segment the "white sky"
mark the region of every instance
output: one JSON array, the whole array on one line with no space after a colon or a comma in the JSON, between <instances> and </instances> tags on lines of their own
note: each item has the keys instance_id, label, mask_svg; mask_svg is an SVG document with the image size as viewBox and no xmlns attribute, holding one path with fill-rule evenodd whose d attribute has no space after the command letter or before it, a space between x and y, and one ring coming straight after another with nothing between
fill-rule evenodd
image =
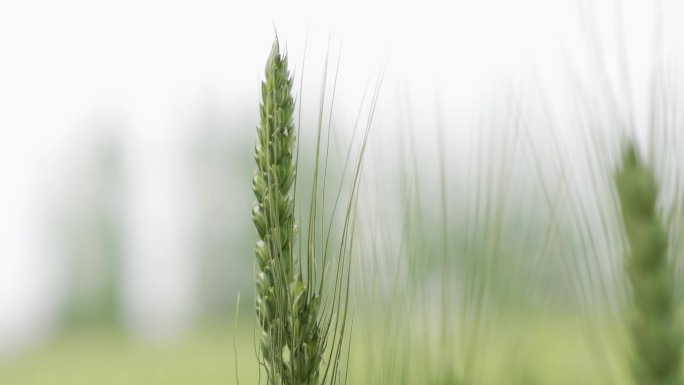
<instances>
[{"instance_id":1,"label":"white sky","mask_svg":"<svg viewBox=\"0 0 684 385\"><path fill-rule=\"evenodd\" d=\"M157 318L175 317L191 308L192 281L176 283L178 301L167 305L160 315L144 314L147 307L167 291L169 279L146 281L146 270L165 260L173 278L190 268L182 253L187 246L175 207L182 204L183 192L158 200L156 190L181 186L182 182L167 166L179 163L181 147L192 118L209 92L227 109L256 108L263 65L274 36L274 25L289 50L291 62L299 67L308 35L307 74L319 74L329 36L334 51L342 46L340 105L354 115L365 81L376 74L387 59L389 65L381 99L389 108L407 94L417 114L433 114L432 98L439 94L445 103L475 104L480 96L504 80L518 80L539 75L552 88L562 75L561 47L568 47L573 62L581 66L583 45L575 0L362 1L327 2L313 1L159 1L129 0L107 1L4 1L0 3L0 268L0 342L8 335L33 335L54 317L55 285L54 270L58 268L44 242L41 206L52 189L59 188L61 170L73 159L69 152L90 138L88 122L99 116L122 115L129 152L129 169L138 200L129 208L134 215L129 227L134 239L130 254L147 256L130 291L148 287L150 296L131 296L131 309L153 329ZM625 26L637 85L648 72L654 1L623 1ZM684 8L674 0L666 4L669 36L680 36ZM610 19L615 1L593 1L593 10L603 22ZM613 26L602 24L602 33L610 34ZM669 42L673 50L681 38Z\"/></svg>"}]
</instances>

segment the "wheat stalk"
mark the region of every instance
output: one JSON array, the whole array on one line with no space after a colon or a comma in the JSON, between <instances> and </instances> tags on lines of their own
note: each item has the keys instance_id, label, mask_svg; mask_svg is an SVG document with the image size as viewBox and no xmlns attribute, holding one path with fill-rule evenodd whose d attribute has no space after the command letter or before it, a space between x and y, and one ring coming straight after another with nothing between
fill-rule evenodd
<instances>
[{"instance_id":1,"label":"wheat stalk","mask_svg":"<svg viewBox=\"0 0 684 385\"><path fill-rule=\"evenodd\" d=\"M676 310L673 287L674 269L668 258L668 234L657 211L658 187L652 171L641 160L634 146L629 144L623 155L623 164L615 178L622 211L622 218L630 249L625 255L625 268L632 290L629 323L631 338L634 345L635 353L631 363L632 372L637 385L670 385L681 384L680 370L682 338L679 326L676 321Z\"/></svg>"}]
</instances>

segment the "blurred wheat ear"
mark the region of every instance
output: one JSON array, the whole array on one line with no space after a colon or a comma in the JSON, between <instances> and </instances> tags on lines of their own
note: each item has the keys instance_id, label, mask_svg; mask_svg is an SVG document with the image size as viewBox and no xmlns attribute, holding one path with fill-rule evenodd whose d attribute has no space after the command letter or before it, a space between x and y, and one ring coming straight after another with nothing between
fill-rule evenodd
<instances>
[{"instance_id":1,"label":"blurred wheat ear","mask_svg":"<svg viewBox=\"0 0 684 385\"><path fill-rule=\"evenodd\" d=\"M317 209L319 199L324 203L325 187L319 192L319 173L325 186L328 155L327 148L322 152L321 141L323 122L319 119L316 143L316 152L308 227L305 240L298 244L299 257L294 246L300 235L295 219L295 200L297 185L298 146L293 118L295 107L292 91L293 79L288 69L288 59L281 52L276 38L267 62L260 109L260 124L257 130L258 141L255 149L256 171L253 180L253 188L257 201L253 211L253 220L259 236L255 249L256 265L256 317L261 328L258 357L261 367L265 369L268 385L303 385L336 384L346 382L346 367L342 363L345 338L349 338L347 322L349 305L350 257L353 240L354 214L362 161L370 123L370 118L355 162L348 171L346 162L344 172L351 172L351 180L342 180L330 219L323 217L324 210ZM342 215L343 225L335 237L330 237L335 212L341 195L343 182L349 182L351 186ZM340 240L338 247L327 247L330 239ZM319 169L320 158L325 156L325 164ZM319 229L328 227L328 233L319 233ZM324 96L322 97L320 113L322 118ZM329 226L322 226L322 222L330 220ZM348 162L352 153L351 148L347 156Z\"/></svg>"},{"instance_id":2,"label":"blurred wheat ear","mask_svg":"<svg viewBox=\"0 0 684 385\"><path fill-rule=\"evenodd\" d=\"M629 328L634 350L631 366L635 382L639 385L670 385L681 384L681 352L682 340L680 327L676 319L676 306L674 294L674 266L668 258L668 232L665 228L656 207L659 189L652 170L642 162L634 145L630 143L624 151L622 167L618 171L615 178L622 211L622 218L630 249L624 255L626 272L632 289L630 309Z\"/></svg>"}]
</instances>

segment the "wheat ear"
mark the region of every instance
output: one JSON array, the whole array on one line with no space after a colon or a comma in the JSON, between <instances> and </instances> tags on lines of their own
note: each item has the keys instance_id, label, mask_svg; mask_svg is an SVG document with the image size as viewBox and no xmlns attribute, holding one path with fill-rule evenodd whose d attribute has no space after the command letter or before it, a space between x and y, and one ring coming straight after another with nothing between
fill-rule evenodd
<instances>
[{"instance_id":1,"label":"wheat ear","mask_svg":"<svg viewBox=\"0 0 684 385\"><path fill-rule=\"evenodd\" d=\"M673 281L673 267L668 258L668 235L656 207L658 196L658 186L652 171L641 160L634 146L629 144L624 153L622 168L616 173L616 183L622 211L622 218L630 249L625 254L625 266L631 289L631 305L629 321L629 330L635 351L630 365L636 383L640 385L670 385L681 384L680 368L681 354L681 334L676 319L676 310Z\"/></svg>"},{"instance_id":2,"label":"wheat ear","mask_svg":"<svg viewBox=\"0 0 684 385\"><path fill-rule=\"evenodd\" d=\"M253 211L253 220L259 236L256 246L257 275L256 280L256 314L261 329L260 346L261 362L266 369L269 385L317 384L323 347L317 317L320 301L318 295L309 292L303 281L298 264L293 252L293 246L297 228L294 217L294 199L290 191L295 181L296 165L293 155L295 151L296 141L293 119L295 106L292 91L293 80L289 73L286 55L280 54L278 41L276 39L267 62L265 80L262 84L262 100L260 108L260 124L257 129L258 141L255 150L257 168L253 181L253 188L257 201Z\"/></svg>"}]
</instances>

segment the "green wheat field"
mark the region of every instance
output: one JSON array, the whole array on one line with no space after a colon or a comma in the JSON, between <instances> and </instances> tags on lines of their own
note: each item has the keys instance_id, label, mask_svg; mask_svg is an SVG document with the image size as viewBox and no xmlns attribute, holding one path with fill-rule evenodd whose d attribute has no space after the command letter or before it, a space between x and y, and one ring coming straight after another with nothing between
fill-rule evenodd
<instances>
[{"instance_id":1,"label":"green wheat field","mask_svg":"<svg viewBox=\"0 0 684 385\"><path fill-rule=\"evenodd\" d=\"M254 325L248 323L239 325L235 333L232 326L209 327L168 346L151 346L112 332L102 331L82 332L64 335L53 343L16 360L12 365L0 367L0 384L66 384L75 385L130 384L170 385L194 383L211 385L226 384L237 384L235 360L237 355L238 372L241 384L258 383L258 368L255 358L253 337ZM525 370L515 374L530 384L575 384L579 382L590 384L604 384L600 368L596 367L591 352L591 346L583 337L583 322L577 318L560 316L534 325L534 334L530 336L528 362L523 362ZM374 384L373 373L367 364L369 349L358 336L352 347L349 384ZM511 379L507 373L495 371L499 363L491 362L494 373L484 384L509 383ZM502 351L492 342L493 361L506 361ZM411 365L421 366L429 364L416 359ZM500 334L515 333L515 330L505 329Z\"/></svg>"}]
</instances>

